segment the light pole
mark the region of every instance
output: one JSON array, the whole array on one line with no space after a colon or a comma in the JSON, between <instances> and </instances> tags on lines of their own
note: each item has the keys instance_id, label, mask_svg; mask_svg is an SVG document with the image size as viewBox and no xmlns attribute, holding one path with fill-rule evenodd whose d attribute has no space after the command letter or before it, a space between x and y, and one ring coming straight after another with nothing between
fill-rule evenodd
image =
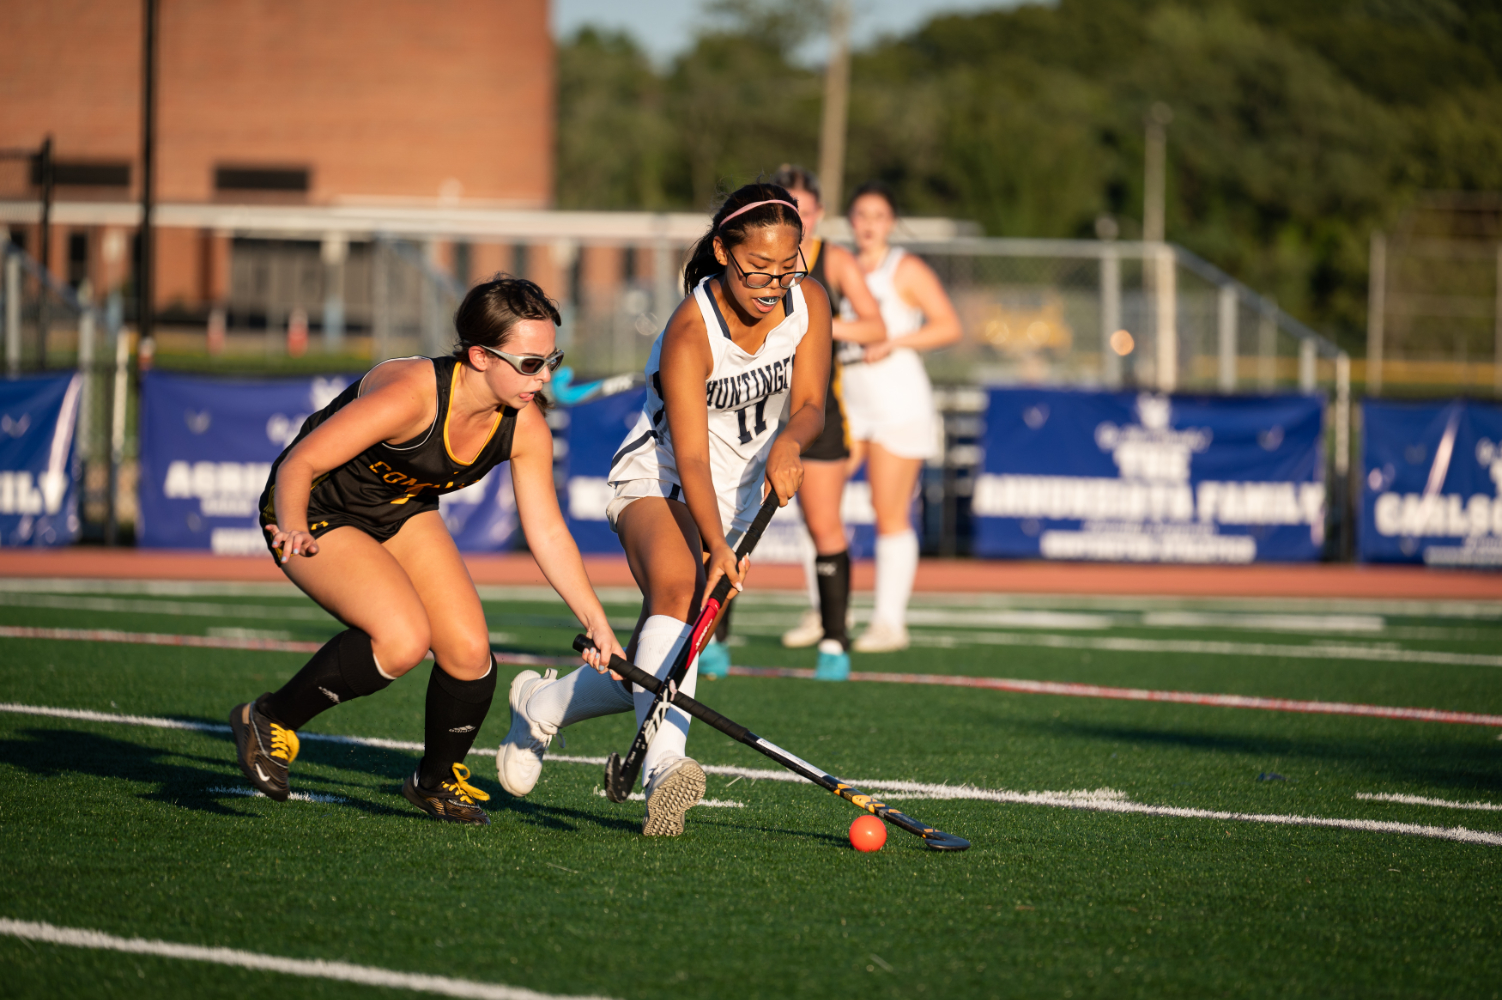
<instances>
[{"instance_id":1,"label":"light pole","mask_svg":"<svg viewBox=\"0 0 1502 1000\"><path fill-rule=\"evenodd\" d=\"M140 336L139 355L150 358L153 347L153 282L154 258L153 219L154 197L156 43L158 0L143 0L142 111L142 155L140 249L138 280L138 324Z\"/></svg>"},{"instance_id":2,"label":"light pole","mask_svg":"<svg viewBox=\"0 0 1502 1000\"><path fill-rule=\"evenodd\" d=\"M849 0L833 0L830 17L830 55L826 74L820 148L819 171L824 205L837 213L842 211L842 188L848 115L849 66L849 33L851 12Z\"/></svg>"}]
</instances>

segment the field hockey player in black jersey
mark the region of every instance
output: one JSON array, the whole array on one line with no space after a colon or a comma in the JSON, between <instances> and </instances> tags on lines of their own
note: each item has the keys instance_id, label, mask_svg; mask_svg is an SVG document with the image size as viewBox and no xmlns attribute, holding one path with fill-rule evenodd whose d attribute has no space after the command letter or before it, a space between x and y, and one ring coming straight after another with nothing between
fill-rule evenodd
<instances>
[{"instance_id":1,"label":"field hockey player in black jersey","mask_svg":"<svg viewBox=\"0 0 1502 1000\"><path fill-rule=\"evenodd\" d=\"M296 585L347 627L322 647L296 675L278 690L236 707L230 716L241 768L254 787L276 801L289 797L288 768L298 754L297 730L332 706L380 691L432 653L435 659L426 694L424 756L401 790L408 800L438 820L485 825L487 794L470 783L464 760L489 710L497 682L483 610L473 582L439 514L439 496L471 485L509 459L519 519L539 566L599 648L584 657L596 669L622 653L558 507L552 468L553 443L538 398L563 356L554 346L559 312L536 284L503 274L470 290L454 317L460 343L451 356L383 361L304 424L298 436L276 460L261 500L261 522L277 563Z\"/></svg>"}]
</instances>

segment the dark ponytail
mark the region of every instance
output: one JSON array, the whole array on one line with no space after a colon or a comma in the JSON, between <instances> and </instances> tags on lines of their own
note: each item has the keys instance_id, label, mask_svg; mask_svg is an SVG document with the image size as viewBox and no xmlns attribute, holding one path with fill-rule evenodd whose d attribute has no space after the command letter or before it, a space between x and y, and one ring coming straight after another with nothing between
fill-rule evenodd
<instances>
[{"instance_id":1,"label":"dark ponytail","mask_svg":"<svg viewBox=\"0 0 1502 1000\"><path fill-rule=\"evenodd\" d=\"M744 242L750 229L782 225L792 226L802 242L802 222L795 208L788 206L795 204L790 193L781 185L757 183L744 186L730 195L715 214L710 229L694 246L684 273L685 295L690 295L704 277L723 273L724 267L714 255L714 242L717 236L727 251ZM781 201L789 203L760 205L726 222L727 218L748 205L763 201Z\"/></svg>"}]
</instances>

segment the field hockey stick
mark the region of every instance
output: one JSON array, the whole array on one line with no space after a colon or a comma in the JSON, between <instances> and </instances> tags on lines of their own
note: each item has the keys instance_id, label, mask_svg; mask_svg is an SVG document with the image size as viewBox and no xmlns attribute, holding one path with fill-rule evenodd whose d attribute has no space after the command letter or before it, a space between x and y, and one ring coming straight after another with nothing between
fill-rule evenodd
<instances>
[{"instance_id":1,"label":"field hockey stick","mask_svg":"<svg viewBox=\"0 0 1502 1000\"><path fill-rule=\"evenodd\" d=\"M573 373L570 368L562 368L554 376L548 392L560 405L569 406L627 391L637 385L644 378L640 372L630 372L576 385L572 383Z\"/></svg>"},{"instance_id":2,"label":"field hockey stick","mask_svg":"<svg viewBox=\"0 0 1502 1000\"><path fill-rule=\"evenodd\" d=\"M938 830L920 822L780 748L680 691L671 691L672 704L735 740L759 752L813 783L896 826L921 838L929 848L941 851L962 851L971 847L968 840ZM633 683L656 693L661 697L666 685L650 674L620 657L614 657L609 668ZM574 641L574 648L581 652L595 647L591 639L581 633Z\"/></svg>"},{"instance_id":3,"label":"field hockey stick","mask_svg":"<svg viewBox=\"0 0 1502 1000\"><path fill-rule=\"evenodd\" d=\"M614 802L624 802L638 778L648 747L665 720L669 704L655 686L656 697L625 758L613 753L607 759L604 782L607 797ZM668 693L676 692L691 664L712 635L728 599L732 584L728 576L722 576L705 602L692 630L690 640L680 651L665 679ZM752 523L734 552L737 565L753 550L779 506L778 495L770 489Z\"/></svg>"}]
</instances>

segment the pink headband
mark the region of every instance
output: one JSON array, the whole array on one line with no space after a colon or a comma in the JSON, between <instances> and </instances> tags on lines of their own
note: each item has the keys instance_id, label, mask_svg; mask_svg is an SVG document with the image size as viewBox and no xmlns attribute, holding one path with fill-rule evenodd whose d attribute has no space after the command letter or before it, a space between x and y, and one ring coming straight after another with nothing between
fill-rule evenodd
<instances>
[{"instance_id":1,"label":"pink headband","mask_svg":"<svg viewBox=\"0 0 1502 1000\"><path fill-rule=\"evenodd\" d=\"M739 209L722 219L719 225L722 226L727 222L736 217L751 210L765 205L776 204L787 206L792 209L796 213L798 209L797 205L785 200L777 199L769 199L751 203Z\"/></svg>"}]
</instances>

